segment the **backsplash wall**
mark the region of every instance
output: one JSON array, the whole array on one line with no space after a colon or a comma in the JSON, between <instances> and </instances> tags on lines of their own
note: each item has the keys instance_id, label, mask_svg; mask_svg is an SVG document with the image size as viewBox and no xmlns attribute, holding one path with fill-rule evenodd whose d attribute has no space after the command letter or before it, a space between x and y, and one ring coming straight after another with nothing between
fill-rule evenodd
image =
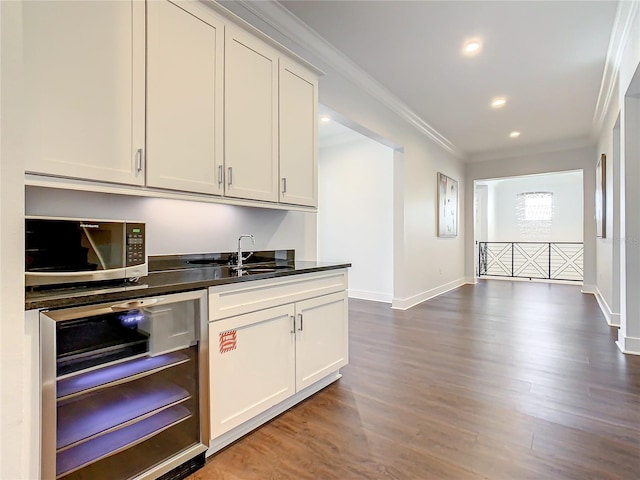
<instances>
[{"instance_id":1,"label":"backsplash wall","mask_svg":"<svg viewBox=\"0 0 640 480\"><path fill-rule=\"evenodd\" d=\"M180 200L131 196L36 187L25 187L25 213L29 215L135 220L147 222L148 255L234 251L237 247L237 239L240 234L254 234L256 245L250 246L247 240L243 245L246 250L296 249L296 258L303 260L316 260L316 214L312 213L269 209Z\"/></svg>"}]
</instances>

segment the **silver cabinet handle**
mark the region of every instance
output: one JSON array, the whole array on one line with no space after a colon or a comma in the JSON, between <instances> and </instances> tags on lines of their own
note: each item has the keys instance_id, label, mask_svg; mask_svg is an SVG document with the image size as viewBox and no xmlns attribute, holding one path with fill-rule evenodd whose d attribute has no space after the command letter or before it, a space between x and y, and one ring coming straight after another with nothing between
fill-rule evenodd
<instances>
[{"instance_id":1,"label":"silver cabinet handle","mask_svg":"<svg viewBox=\"0 0 640 480\"><path fill-rule=\"evenodd\" d=\"M287 180L284 176L282 179L282 193L286 193L287 189Z\"/></svg>"},{"instance_id":2,"label":"silver cabinet handle","mask_svg":"<svg viewBox=\"0 0 640 480\"><path fill-rule=\"evenodd\" d=\"M291 333L295 334L296 332L296 325L295 316L293 315L291 315L292 325L292 329Z\"/></svg>"},{"instance_id":3,"label":"silver cabinet handle","mask_svg":"<svg viewBox=\"0 0 640 480\"><path fill-rule=\"evenodd\" d=\"M298 331L303 331L303 316L302 314L298 314L299 319L300 323L300 329L299 327Z\"/></svg>"},{"instance_id":4,"label":"silver cabinet handle","mask_svg":"<svg viewBox=\"0 0 640 480\"><path fill-rule=\"evenodd\" d=\"M232 167L228 167L228 172L227 177L228 185L231 185L232 183Z\"/></svg>"},{"instance_id":5,"label":"silver cabinet handle","mask_svg":"<svg viewBox=\"0 0 640 480\"><path fill-rule=\"evenodd\" d=\"M218 169L218 186L221 188L223 184L224 180L223 176L224 174L223 166L219 164Z\"/></svg>"},{"instance_id":6,"label":"silver cabinet handle","mask_svg":"<svg viewBox=\"0 0 640 480\"><path fill-rule=\"evenodd\" d=\"M142 157L143 152L142 148L141 148L136 151L135 160L135 164L136 172L138 173L142 172L143 167L142 162L143 164Z\"/></svg>"}]
</instances>

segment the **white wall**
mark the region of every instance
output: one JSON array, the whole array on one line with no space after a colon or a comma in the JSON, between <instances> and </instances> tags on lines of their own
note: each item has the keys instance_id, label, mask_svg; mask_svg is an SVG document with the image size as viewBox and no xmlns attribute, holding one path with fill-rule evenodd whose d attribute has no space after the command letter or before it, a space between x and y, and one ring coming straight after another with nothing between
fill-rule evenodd
<instances>
[{"instance_id":1,"label":"white wall","mask_svg":"<svg viewBox=\"0 0 640 480\"><path fill-rule=\"evenodd\" d=\"M37 341L37 329L35 336L32 323L24 322L24 202L23 182L24 170L22 136L22 55L21 2L0 2L0 55L2 66L0 75L0 311L0 479L30 479L37 478L39 460L38 439L38 412L34 407L34 399L38 392L33 387L34 372L33 368L34 359L32 353L33 340Z\"/></svg>"},{"instance_id":2,"label":"white wall","mask_svg":"<svg viewBox=\"0 0 640 480\"><path fill-rule=\"evenodd\" d=\"M293 51L315 64L326 73L319 80L319 101L344 117L400 147L394 154L394 292L393 307L406 308L464 283L464 244L466 225L460 222L458 236L454 238L438 238L437 233L437 173L441 172L459 181L459 218L463 219L468 208L464 200L466 194L463 163L457 158L415 127L401 109L392 109L380 100L379 92L364 88L339 66L342 59L314 40L303 44L284 35L288 28L275 28L245 8L241 2L224 2L226 7ZM260 8L264 2L255 2L250 8ZM303 32L299 38L307 37Z\"/></svg>"},{"instance_id":3,"label":"white wall","mask_svg":"<svg viewBox=\"0 0 640 480\"><path fill-rule=\"evenodd\" d=\"M177 200L72 191L38 187L27 187L25 210L27 215L37 215L139 220L147 222L148 253L152 255L236 251L238 235L247 233L255 235L255 245L244 248L257 250L296 249L296 258L303 260L316 260L316 213L310 213Z\"/></svg>"},{"instance_id":4,"label":"white wall","mask_svg":"<svg viewBox=\"0 0 640 480\"><path fill-rule=\"evenodd\" d=\"M393 297L393 150L388 147L353 131L351 142L320 148L319 163L318 261L349 261L353 266L349 271L349 297L391 302Z\"/></svg>"},{"instance_id":5,"label":"white wall","mask_svg":"<svg viewBox=\"0 0 640 480\"><path fill-rule=\"evenodd\" d=\"M489 188L490 202L492 209L487 212L489 229L488 242L519 242L534 241L557 242L582 242L583 236L583 188L582 171L542 175L534 175L489 182L493 188ZM534 238L523 235L517 220L516 201L516 195L528 192L552 192L554 208L550 228L548 234Z\"/></svg>"},{"instance_id":6,"label":"white wall","mask_svg":"<svg viewBox=\"0 0 640 480\"><path fill-rule=\"evenodd\" d=\"M623 351L630 352L640 355L640 297L638 293L640 289L640 220L637 209L640 204L640 138L638 134L640 130L640 64L624 97L622 121L622 157L623 171L622 175L624 187L622 191L623 198L621 216L621 238L625 240L621 244L621 276L625 279L622 283L620 329L618 333L618 344Z\"/></svg>"},{"instance_id":7,"label":"white wall","mask_svg":"<svg viewBox=\"0 0 640 480\"><path fill-rule=\"evenodd\" d=\"M640 121L637 117L640 113L640 97L624 99L640 64L640 3L636 0L632 2L621 2L619 9L631 12L627 40L611 59L611 63L620 66L607 110L598 135L598 152L607 154L607 238L597 240L597 282L596 295L607 320L611 325L619 325L618 345L622 351L640 354L640 301L637 293L640 288L638 277L640 225L638 214L638 192L640 188L639 164L640 160ZM640 84L631 91L640 96Z\"/></svg>"},{"instance_id":8,"label":"white wall","mask_svg":"<svg viewBox=\"0 0 640 480\"><path fill-rule=\"evenodd\" d=\"M454 238L438 238L437 233L437 173L441 172L459 181L459 218L464 219L466 208L464 201L464 167L460 161L431 141L395 113L386 108L373 97L334 71L327 69L327 75L320 79L320 101L343 116L402 147L402 152L396 151L394 165L394 298L392 303L395 308L407 308L440 293L464 283L464 250L465 226L460 222L458 236Z\"/></svg>"},{"instance_id":9,"label":"white wall","mask_svg":"<svg viewBox=\"0 0 640 480\"><path fill-rule=\"evenodd\" d=\"M606 154L605 213L605 238L596 238L596 267L597 271L596 288L596 293L602 306L609 324L619 326L620 306L620 168L620 127L617 109L611 108L603 126L607 133L600 136L597 147L599 152ZM618 103L616 98L616 107Z\"/></svg>"},{"instance_id":10,"label":"white wall","mask_svg":"<svg viewBox=\"0 0 640 480\"><path fill-rule=\"evenodd\" d=\"M475 180L479 180L516 177L527 175L534 175L553 172L564 172L574 170L581 170L583 174L583 227L584 251L584 283L583 290L588 291L594 291L596 279L595 262L595 211L594 206L595 184L595 168L597 157L595 147L585 147L559 151L545 151L543 144L536 147L538 153L525 154L515 157L500 158L469 163L466 172L466 183L467 187L466 200L466 209L470 210L473 200L473 185ZM474 276L475 258L473 242L467 242L465 261L467 276ZM466 229L473 229L473 219L470 214L465 220Z\"/></svg>"}]
</instances>

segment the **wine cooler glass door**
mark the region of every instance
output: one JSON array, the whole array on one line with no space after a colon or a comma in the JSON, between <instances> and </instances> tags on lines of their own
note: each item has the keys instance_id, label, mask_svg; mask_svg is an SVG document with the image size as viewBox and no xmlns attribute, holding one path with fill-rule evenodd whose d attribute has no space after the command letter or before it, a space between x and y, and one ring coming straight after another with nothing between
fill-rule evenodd
<instances>
[{"instance_id":1,"label":"wine cooler glass door","mask_svg":"<svg viewBox=\"0 0 640 480\"><path fill-rule=\"evenodd\" d=\"M205 451L209 435L207 411L208 359L206 353L206 290L141 299L115 304L103 304L41 313L41 351L43 425L42 478L73 479L103 479L156 478L176 466Z\"/></svg>"}]
</instances>

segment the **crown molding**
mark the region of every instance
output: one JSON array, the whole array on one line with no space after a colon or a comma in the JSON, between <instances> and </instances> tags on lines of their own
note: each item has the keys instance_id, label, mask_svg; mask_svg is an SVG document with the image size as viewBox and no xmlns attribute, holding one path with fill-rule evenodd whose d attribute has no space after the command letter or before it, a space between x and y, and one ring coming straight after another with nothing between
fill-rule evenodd
<instances>
[{"instance_id":1,"label":"crown molding","mask_svg":"<svg viewBox=\"0 0 640 480\"><path fill-rule=\"evenodd\" d=\"M431 126L399 99L351 60L278 2L274 0L258 1L237 0L233 2L234 9L241 6L247 12L276 31L285 38L304 49L331 68L362 89L371 96L379 101L439 146L459 159L466 159L466 154Z\"/></svg>"},{"instance_id":2,"label":"crown molding","mask_svg":"<svg viewBox=\"0 0 640 480\"><path fill-rule=\"evenodd\" d=\"M610 39L602 80L594 114L592 125L592 132L595 138L599 135L601 129L615 93L621 64L623 56L636 15L640 13L640 1L636 0L628 1L623 0L619 2Z\"/></svg>"}]
</instances>

